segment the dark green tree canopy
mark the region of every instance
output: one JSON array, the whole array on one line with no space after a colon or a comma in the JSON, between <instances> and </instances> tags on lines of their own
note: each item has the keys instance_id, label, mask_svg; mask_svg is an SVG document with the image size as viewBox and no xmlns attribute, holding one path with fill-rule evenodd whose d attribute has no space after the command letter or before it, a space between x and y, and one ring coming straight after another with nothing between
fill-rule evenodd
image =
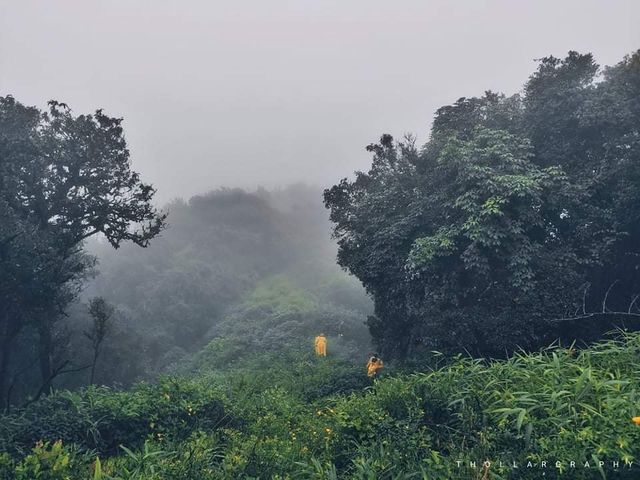
<instances>
[{"instance_id":1,"label":"dark green tree canopy","mask_svg":"<svg viewBox=\"0 0 640 480\"><path fill-rule=\"evenodd\" d=\"M429 141L419 150L410 139L396 143L388 134L367 149L375 155L370 169L325 191L325 204L329 208L339 246L338 262L359 278L375 300L376 315L368 320L371 331L386 355L406 356L423 347L496 356L519 347L539 347L562 333L569 326L576 338L587 337L587 322L598 309L597 330L611 328L611 312L624 312L634 319L640 311L631 302L640 289L640 51L615 66L601 70L591 56L570 52L566 58L544 57L521 94L508 97L488 91L480 98L461 98L454 104L437 110Z\"/></svg>"},{"instance_id":2,"label":"dark green tree canopy","mask_svg":"<svg viewBox=\"0 0 640 480\"><path fill-rule=\"evenodd\" d=\"M139 175L130 168L130 159L121 124L123 119L109 117L99 109L92 115L74 116L67 105L50 100L48 112L42 113L33 108L24 107L11 97L0 98L1 123L8 126L2 140L2 195L18 215L36 223L43 229L52 228L65 240L65 246L70 247L97 233L103 233L116 249L122 241L131 241L144 247L162 229L166 216L157 212L150 202L155 192L153 187L140 181Z\"/></svg>"}]
</instances>

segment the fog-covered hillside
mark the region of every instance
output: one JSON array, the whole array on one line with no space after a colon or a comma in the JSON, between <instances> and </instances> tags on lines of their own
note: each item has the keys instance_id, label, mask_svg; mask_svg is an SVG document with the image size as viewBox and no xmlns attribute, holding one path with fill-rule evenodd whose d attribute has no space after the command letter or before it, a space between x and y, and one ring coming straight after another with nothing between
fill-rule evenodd
<instances>
[{"instance_id":1,"label":"fog-covered hillside","mask_svg":"<svg viewBox=\"0 0 640 480\"><path fill-rule=\"evenodd\" d=\"M75 349L89 353L89 343L83 334L90 322L85 302L90 298L101 296L116 309L114 324L105 341L104 353L97 368L97 378L100 383L127 383L191 364L191 356L213 340L220 369L235 357L233 353L261 347L272 349L308 342L311 348L314 335L322 331L335 339L330 341L345 357L366 355L370 337L364 324L371 303L357 281L339 269L335 263L336 247L330 237L327 215L321 203L321 190L303 185L295 185L280 190L248 192L238 189L224 189L193 197L189 201L175 200L165 207L169 214L169 227L146 250L127 244L116 251L103 241L92 242L88 247L98 257L97 275L88 285L79 304L75 305L68 321ZM75 375L65 380L82 383L81 376Z\"/></svg>"}]
</instances>

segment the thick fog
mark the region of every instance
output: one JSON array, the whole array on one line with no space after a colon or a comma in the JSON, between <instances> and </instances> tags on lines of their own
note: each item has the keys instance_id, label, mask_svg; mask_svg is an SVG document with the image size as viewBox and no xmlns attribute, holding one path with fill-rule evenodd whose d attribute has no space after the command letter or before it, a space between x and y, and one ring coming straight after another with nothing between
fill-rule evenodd
<instances>
[{"instance_id":1,"label":"thick fog","mask_svg":"<svg viewBox=\"0 0 640 480\"><path fill-rule=\"evenodd\" d=\"M135 168L158 187L159 204L177 196L186 197L220 186L271 187L302 181L325 187L367 165L369 158L363 147L384 132L400 135L414 131L423 142L434 110L464 95L480 95L486 88L513 94L535 67L534 59L551 54L562 56L570 49L593 53L600 64L612 64L638 47L640 4L634 0L624 1L378 1L163 1L5 1L0 2L0 95L12 94L21 102L42 107L50 97L65 101L79 114L102 106L109 114L123 117Z\"/></svg>"}]
</instances>

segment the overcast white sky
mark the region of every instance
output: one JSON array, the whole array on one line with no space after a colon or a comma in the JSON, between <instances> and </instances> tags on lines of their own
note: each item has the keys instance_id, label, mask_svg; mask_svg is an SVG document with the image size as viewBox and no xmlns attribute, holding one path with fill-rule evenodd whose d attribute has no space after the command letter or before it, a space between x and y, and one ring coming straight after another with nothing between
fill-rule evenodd
<instances>
[{"instance_id":1,"label":"overcast white sky","mask_svg":"<svg viewBox=\"0 0 640 480\"><path fill-rule=\"evenodd\" d=\"M435 109L460 97L478 95L487 89L515 93L535 68L534 59L551 54L561 57L570 49L593 53L600 64L612 64L640 47L640 1L636 0L487 0L425 1L395 0L290 1L274 0L236 1L157 0L0 0L0 95L12 94L23 103L44 107L50 97L67 102L77 114L103 108L111 115L123 117L135 168L158 187L160 201L201 192L220 186L272 187L300 181L327 187L357 169L366 169L370 158L363 147L386 132L399 136L412 131L424 142Z\"/></svg>"}]
</instances>

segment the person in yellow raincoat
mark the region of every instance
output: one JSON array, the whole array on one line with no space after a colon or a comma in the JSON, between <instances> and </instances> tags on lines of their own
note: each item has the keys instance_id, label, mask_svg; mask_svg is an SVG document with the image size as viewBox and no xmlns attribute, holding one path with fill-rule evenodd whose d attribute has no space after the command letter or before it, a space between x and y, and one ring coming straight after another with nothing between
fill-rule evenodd
<instances>
[{"instance_id":1,"label":"person in yellow raincoat","mask_svg":"<svg viewBox=\"0 0 640 480\"><path fill-rule=\"evenodd\" d=\"M323 332L321 334L315 337L315 352L317 356L319 356L326 357L327 353L327 339Z\"/></svg>"},{"instance_id":2,"label":"person in yellow raincoat","mask_svg":"<svg viewBox=\"0 0 640 480\"><path fill-rule=\"evenodd\" d=\"M367 365L367 375L372 378L376 376L379 369L383 368L384 364L381 358L380 359L378 355L374 355L369 358Z\"/></svg>"}]
</instances>

